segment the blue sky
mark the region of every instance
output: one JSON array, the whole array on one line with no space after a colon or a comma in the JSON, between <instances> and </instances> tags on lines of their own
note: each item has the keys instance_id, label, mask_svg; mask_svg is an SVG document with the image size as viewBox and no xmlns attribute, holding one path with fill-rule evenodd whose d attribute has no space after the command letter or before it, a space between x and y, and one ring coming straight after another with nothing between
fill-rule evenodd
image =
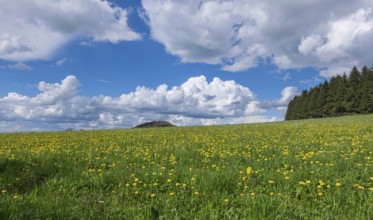
<instances>
[{"instance_id":1,"label":"blue sky","mask_svg":"<svg viewBox=\"0 0 373 220\"><path fill-rule=\"evenodd\" d=\"M372 2L367 0L349 1L279 1L275 3L268 3L257 0L205 1L184 1L146 0L140 1L58 0L53 2L18 0L0 3L0 110L0 131L63 130L68 128L81 129L98 129L131 127L137 124L153 120L166 120L179 125L200 125L246 123L283 120L287 104L296 94L317 84L334 75L346 72L353 66L371 65L373 53L365 49L371 45L373 37L373 15Z\"/></svg>"}]
</instances>

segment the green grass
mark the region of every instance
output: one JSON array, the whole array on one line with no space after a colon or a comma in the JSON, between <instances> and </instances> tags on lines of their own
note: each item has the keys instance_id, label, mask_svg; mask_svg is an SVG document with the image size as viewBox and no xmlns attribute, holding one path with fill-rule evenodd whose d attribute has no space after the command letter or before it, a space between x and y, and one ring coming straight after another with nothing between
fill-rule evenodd
<instances>
[{"instance_id":1,"label":"green grass","mask_svg":"<svg viewBox=\"0 0 373 220\"><path fill-rule=\"evenodd\" d=\"M190 219L373 219L373 115L362 115L334 118L255 124L196 127L185 127L89 131L0 134L0 219ZM247 173L247 168L251 168L251 172Z\"/></svg>"}]
</instances>

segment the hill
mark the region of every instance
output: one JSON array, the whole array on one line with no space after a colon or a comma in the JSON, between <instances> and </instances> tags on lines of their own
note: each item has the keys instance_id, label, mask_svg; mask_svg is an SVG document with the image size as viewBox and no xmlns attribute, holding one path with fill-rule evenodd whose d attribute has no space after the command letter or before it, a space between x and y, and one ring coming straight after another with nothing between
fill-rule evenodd
<instances>
[{"instance_id":1,"label":"hill","mask_svg":"<svg viewBox=\"0 0 373 220\"><path fill-rule=\"evenodd\" d=\"M168 122L164 121L151 121L153 122L149 122L138 125L133 128L144 128L161 127L174 127L176 126Z\"/></svg>"}]
</instances>

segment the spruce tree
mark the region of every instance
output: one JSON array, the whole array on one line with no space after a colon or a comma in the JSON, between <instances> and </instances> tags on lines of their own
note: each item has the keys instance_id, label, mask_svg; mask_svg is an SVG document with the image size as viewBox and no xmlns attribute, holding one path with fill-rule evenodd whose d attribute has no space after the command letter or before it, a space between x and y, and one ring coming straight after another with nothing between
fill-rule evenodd
<instances>
[{"instance_id":1,"label":"spruce tree","mask_svg":"<svg viewBox=\"0 0 373 220\"><path fill-rule=\"evenodd\" d=\"M330 82L326 81L308 90L303 90L301 94L294 97L289 103L285 118L287 120L324 117L340 116L342 115L360 113L373 113L373 67L371 68L364 66L360 72L357 67L353 67L348 78L345 73L342 75L338 75L331 78Z\"/></svg>"}]
</instances>

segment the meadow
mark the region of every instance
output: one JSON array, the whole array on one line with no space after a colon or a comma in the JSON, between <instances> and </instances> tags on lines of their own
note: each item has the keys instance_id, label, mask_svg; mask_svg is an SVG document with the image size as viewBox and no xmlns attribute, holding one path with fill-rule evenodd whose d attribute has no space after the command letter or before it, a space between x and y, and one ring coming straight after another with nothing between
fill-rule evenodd
<instances>
[{"instance_id":1,"label":"meadow","mask_svg":"<svg viewBox=\"0 0 373 220\"><path fill-rule=\"evenodd\" d=\"M83 131L13 133L9 134L0 134L0 219L270 219L373 219L373 115L362 115L334 118L255 124L215 126Z\"/></svg>"}]
</instances>

